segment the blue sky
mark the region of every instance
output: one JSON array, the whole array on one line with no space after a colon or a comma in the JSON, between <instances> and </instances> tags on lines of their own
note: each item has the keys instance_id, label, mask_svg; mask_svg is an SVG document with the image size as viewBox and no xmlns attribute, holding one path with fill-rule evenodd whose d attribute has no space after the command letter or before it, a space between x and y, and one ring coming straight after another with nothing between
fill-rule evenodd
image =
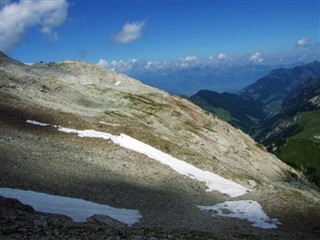
<instances>
[{"instance_id":1,"label":"blue sky","mask_svg":"<svg viewBox=\"0 0 320 240\"><path fill-rule=\"evenodd\" d=\"M40 0L19 1L1 0L1 29L0 48L9 55L24 62L55 61L61 61L67 59L79 59L94 63L103 60L106 66L121 61L125 62L129 60L150 62L179 61L191 62L201 59L221 60L242 63L270 64L289 63L320 59L320 0L300 0L238 1L234 0L226 1L175 0L131 1L81 1Z\"/></svg>"}]
</instances>

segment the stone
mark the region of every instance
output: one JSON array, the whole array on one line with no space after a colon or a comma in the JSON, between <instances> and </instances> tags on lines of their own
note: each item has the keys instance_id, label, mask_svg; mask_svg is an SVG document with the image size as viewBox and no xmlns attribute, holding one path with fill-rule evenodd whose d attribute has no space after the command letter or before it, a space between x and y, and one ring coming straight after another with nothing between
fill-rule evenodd
<instances>
[{"instance_id":1,"label":"stone","mask_svg":"<svg viewBox=\"0 0 320 240\"><path fill-rule=\"evenodd\" d=\"M252 189L257 187L257 183L253 180L249 180L247 181L250 186L251 189L252 187Z\"/></svg>"}]
</instances>

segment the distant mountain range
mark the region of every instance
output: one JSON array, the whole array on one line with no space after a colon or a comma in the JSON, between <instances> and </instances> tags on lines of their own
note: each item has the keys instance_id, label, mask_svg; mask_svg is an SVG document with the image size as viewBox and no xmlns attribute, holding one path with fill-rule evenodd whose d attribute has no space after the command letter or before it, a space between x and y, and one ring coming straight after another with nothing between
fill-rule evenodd
<instances>
[{"instance_id":1,"label":"distant mountain range","mask_svg":"<svg viewBox=\"0 0 320 240\"><path fill-rule=\"evenodd\" d=\"M320 186L320 76L315 77L303 82L283 101L281 112L269 121L266 121L263 132L256 138L268 148L268 150L274 153L281 159L290 165L302 171L314 182Z\"/></svg>"},{"instance_id":2,"label":"distant mountain range","mask_svg":"<svg viewBox=\"0 0 320 240\"><path fill-rule=\"evenodd\" d=\"M269 74L246 87L237 94L221 93L204 90L199 91L198 93L190 97L190 100L204 109L216 115L220 118L227 121L234 126L238 127L266 146L268 150L276 154L279 158L302 171L315 183L320 184L320 63L316 61L308 64L288 69L279 69L271 71Z\"/></svg>"},{"instance_id":3,"label":"distant mountain range","mask_svg":"<svg viewBox=\"0 0 320 240\"><path fill-rule=\"evenodd\" d=\"M191 96L200 90L205 89L220 92L237 92L246 86L252 83L257 79L264 76L272 70L281 66L262 65L258 64L238 65L233 65L219 64L221 65L199 66L184 68L175 67L162 69L145 69L141 70L138 68L130 71L128 75L141 81L146 84L166 91L178 95L182 95Z\"/></svg>"},{"instance_id":4,"label":"distant mountain range","mask_svg":"<svg viewBox=\"0 0 320 240\"><path fill-rule=\"evenodd\" d=\"M312 63L288 69L283 68L271 71L269 74L246 87L242 90L240 92L241 95L248 96L262 102L271 114L276 114L281 110L282 104L285 98L289 96L299 85L309 79L320 75L320 63L316 61L312 62Z\"/></svg>"}]
</instances>

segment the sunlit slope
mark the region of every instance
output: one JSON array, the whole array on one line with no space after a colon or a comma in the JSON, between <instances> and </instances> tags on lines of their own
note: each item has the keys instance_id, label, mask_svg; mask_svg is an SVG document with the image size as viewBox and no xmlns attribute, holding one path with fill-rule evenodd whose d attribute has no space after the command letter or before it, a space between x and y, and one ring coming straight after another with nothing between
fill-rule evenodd
<instances>
[{"instance_id":1,"label":"sunlit slope","mask_svg":"<svg viewBox=\"0 0 320 240\"><path fill-rule=\"evenodd\" d=\"M288 138L285 143L280 146L279 150L278 157L292 166L303 171L309 178L317 184L320 184L320 111L316 111L314 112L303 112L296 114L298 119L296 123L299 129L303 129L302 130Z\"/></svg>"},{"instance_id":2,"label":"sunlit slope","mask_svg":"<svg viewBox=\"0 0 320 240\"><path fill-rule=\"evenodd\" d=\"M290 237L298 231L305 232L313 238L314 219L319 219L319 195L315 187L306 181L304 176L269 153L243 132L218 119L186 100L148 86L128 77L98 66L76 61L66 61L59 63L42 63L29 66L13 61L1 53L0 72L1 76L0 101L1 154L0 187L35 191L57 196L76 198L113 207L138 210L142 217L134 226L138 228L184 229L211 232L232 237L239 233L248 234L252 237L267 237L271 232L264 232L245 219L228 218L199 210L198 206L211 206L228 201L248 200L247 204L258 202L270 219L278 219L282 224L278 230L267 229L277 233L280 239L286 239L290 231ZM235 196L210 187L208 182L204 177L217 175L249 190ZM88 130L111 135L110 139L81 137L76 133ZM143 147L138 149L126 147L113 141L127 135L124 139ZM182 173L171 167L178 166L192 171ZM35 213L25 212L26 218L32 218ZM30 123L30 121L49 124L45 126ZM160 161L155 161L160 155L165 157ZM62 222L66 228L70 223ZM2 219L7 219L11 216L5 215ZM32 227L29 234L35 233ZM12 204L13 213L17 211ZM301 216L301 205L304 209ZM58 131L61 127L66 131Z\"/></svg>"}]
</instances>

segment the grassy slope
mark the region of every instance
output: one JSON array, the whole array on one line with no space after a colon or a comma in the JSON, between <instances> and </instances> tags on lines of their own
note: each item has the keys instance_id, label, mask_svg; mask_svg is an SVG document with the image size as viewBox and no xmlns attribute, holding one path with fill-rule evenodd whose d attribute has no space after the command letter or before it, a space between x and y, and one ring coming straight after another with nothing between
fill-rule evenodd
<instances>
[{"instance_id":1,"label":"grassy slope","mask_svg":"<svg viewBox=\"0 0 320 240\"><path fill-rule=\"evenodd\" d=\"M320 140L315 139L314 135L320 133L320 111L313 112L308 112L298 113L299 118L296 123L304 129L302 131L288 138L288 142L280 147L280 152L278 155L279 158L293 166L301 170L312 180L319 185L320 183Z\"/></svg>"},{"instance_id":2,"label":"grassy slope","mask_svg":"<svg viewBox=\"0 0 320 240\"><path fill-rule=\"evenodd\" d=\"M196 96L194 98L193 96L192 102L196 104L206 111L214 114L219 118L227 122L228 122L232 119L231 114L230 112L229 112L225 109L217 107L214 107L209 103L205 100L200 97Z\"/></svg>"},{"instance_id":3,"label":"grassy slope","mask_svg":"<svg viewBox=\"0 0 320 240\"><path fill-rule=\"evenodd\" d=\"M228 122L235 127L242 129L246 133L254 135L256 132L257 126L259 126L260 121L266 117L266 114L261 103L251 98L239 95L227 93L218 93L213 91L205 90L201 90L196 94L190 97L190 100L205 110L214 114L219 118L223 120Z\"/></svg>"}]
</instances>

